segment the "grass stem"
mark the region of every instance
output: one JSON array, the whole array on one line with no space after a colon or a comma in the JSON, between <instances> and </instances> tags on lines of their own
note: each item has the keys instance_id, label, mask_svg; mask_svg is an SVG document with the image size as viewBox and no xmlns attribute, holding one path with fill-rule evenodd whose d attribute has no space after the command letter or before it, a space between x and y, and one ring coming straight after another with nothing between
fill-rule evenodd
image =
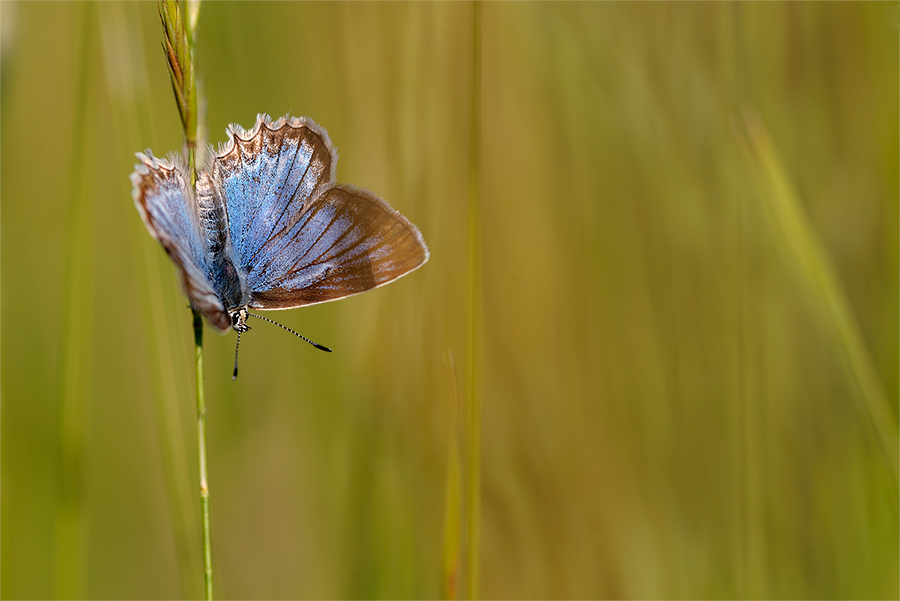
<instances>
[{"instance_id":1,"label":"grass stem","mask_svg":"<svg viewBox=\"0 0 900 601\"><path fill-rule=\"evenodd\" d=\"M189 2L189 19L187 23L183 20L178 2L174 0L165 0L159 3L159 11L164 33L163 49L166 55L171 81L185 136L185 150L187 155L192 187L197 183L196 160L198 117L197 89L193 58L193 51L200 6L200 2L196 0ZM206 408L203 377L203 318L197 310L193 310L193 325L195 345L195 371L198 430L201 530L205 598L210 601L213 597L209 500L210 496L207 475L206 442Z\"/></svg>"},{"instance_id":2,"label":"grass stem","mask_svg":"<svg viewBox=\"0 0 900 601\"><path fill-rule=\"evenodd\" d=\"M201 314L194 309L193 314L193 323L195 343L196 398L197 402L199 462L200 499L203 558L203 566L205 598L210 601L213 597L211 554L210 520L209 503L209 492L207 476L206 445L206 408L203 377L203 323Z\"/></svg>"}]
</instances>

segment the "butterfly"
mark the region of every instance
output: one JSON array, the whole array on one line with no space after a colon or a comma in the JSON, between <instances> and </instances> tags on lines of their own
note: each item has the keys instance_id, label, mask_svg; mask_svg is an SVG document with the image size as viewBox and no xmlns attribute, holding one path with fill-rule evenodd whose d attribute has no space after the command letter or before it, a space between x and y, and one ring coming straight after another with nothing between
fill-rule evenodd
<instances>
[{"instance_id":1,"label":"butterfly","mask_svg":"<svg viewBox=\"0 0 900 601\"><path fill-rule=\"evenodd\" d=\"M251 131L232 124L227 131L228 141L215 150L210 147L204 168L198 172L195 190L191 185L191 175L183 157L155 158L150 150L136 155L139 162L130 177L135 205L151 236L159 241L178 269L182 286L192 305L219 331L235 330L239 335L248 330L249 309L287 309L340 299L390 282L425 264L430 253L418 228L381 198L364 189L335 183L337 153L325 130L308 118L282 117L273 122L267 114L259 114Z\"/></svg>"}]
</instances>

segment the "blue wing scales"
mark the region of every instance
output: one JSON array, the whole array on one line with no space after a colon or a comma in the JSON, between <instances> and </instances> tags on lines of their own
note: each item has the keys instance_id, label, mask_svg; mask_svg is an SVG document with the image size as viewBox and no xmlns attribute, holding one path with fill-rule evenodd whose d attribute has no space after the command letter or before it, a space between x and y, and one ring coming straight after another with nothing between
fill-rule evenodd
<instances>
[{"instance_id":1,"label":"blue wing scales","mask_svg":"<svg viewBox=\"0 0 900 601\"><path fill-rule=\"evenodd\" d=\"M292 228L275 243L263 250L248 276L248 282L253 291L250 306L265 309L282 309L339 299L385 284L415 269L428 260L428 251L418 229L383 200L366 191L346 186L336 186L326 190L312 202Z\"/></svg>"},{"instance_id":2,"label":"blue wing scales","mask_svg":"<svg viewBox=\"0 0 900 601\"><path fill-rule=\"evenodd\" d=\"M251 132L232 125L229 131L231 139L217 154L210 168L220 184L228 217L232 243L247 285L252 291L251 308L282 309L338 299L384 284L416 268L427 260L428 252L419 230L383 200L366 191L334 184L337 155L325 131L308 119L282 118L272 124L267 115L260 115Z\"/></svg>"},{"instance_id":3,"label":"blue wing scales","mask_svg":"<svg viewBox=\"0 0 900 601\"><path fill-rule=\"evenodd\" d=\"M199 310L220 330L227 330L231 325L231 320L207 277L209 270L209 260L200 231L196 201L190 193L185 168L176 162L158 159L147 150L147 154L137 153L139 162L131 176L134 202L148 230L161 244L178 268L184 290L194 307Z\"/></svg>"},{"instance_id":4,"label":"blue wing scales","mask_svg":"<svg viewBox=\"0 0 900 601\"><path fill-rule=\"evenodd\" d=\"M266 244L294 225L305 207L315 195L333 184L333 165L336 160L336 154L325 132L311 121L304 119L280 119L273 124L266 115L260 115L254 128L249 133L234 125L229 129L230 141L216 155L211 168L214 177L220 184L228 216L230 235L236 256L242 266L251 267L257 260L256 256Z\"/></svg>"}]
</instances>

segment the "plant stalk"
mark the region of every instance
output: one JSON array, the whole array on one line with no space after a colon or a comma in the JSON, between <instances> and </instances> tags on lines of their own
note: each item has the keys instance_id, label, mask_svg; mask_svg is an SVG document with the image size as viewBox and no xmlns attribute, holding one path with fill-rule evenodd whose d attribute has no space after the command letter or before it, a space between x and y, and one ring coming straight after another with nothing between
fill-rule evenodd
<instances>
[{"instance_id":1,"label":"plant stalk","mask_svg":"<svg viewBox=\"0 0 900 601\"><path fill-rule=\"evenodd\" d=\"M197 310L193 310L193 322L195 346L196 393L198 424L199 468L201 521L203 556L203 567L205 599L213 600L211 553L210 520L209 503L209 492L207 476L206 445L206 408L203 375L203 325L202 316Z\"/></svg>"},{"instance_id":2,"label":"plant stalk","mask_svg":"<svg viewBox=\"0 0 900 601\"><path fill-rule=\"evenodd\" d=\"M189 18L187 23L183 20L178 0L162 0L158 6L164 33L163 49L167 60L171 81L185 136L185 151L187 156L192 188L197 184L196 160L198 121L197 87L193 59L193 50L196 39L196 30L200 7L200 0L189 0L188 5ZM195 346L195 371L198 430L201 529L205 599L213 599L209 498L206 452L206 408L203 375L203 325L202 316L196 309L192 309Z\"/></svg>"}]
</instances>

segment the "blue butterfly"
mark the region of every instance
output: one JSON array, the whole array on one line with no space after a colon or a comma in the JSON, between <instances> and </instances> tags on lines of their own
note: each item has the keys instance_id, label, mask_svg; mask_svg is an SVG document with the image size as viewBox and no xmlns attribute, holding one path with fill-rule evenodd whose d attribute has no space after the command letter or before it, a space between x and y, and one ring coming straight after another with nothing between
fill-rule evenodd
<instances>
[{"instance_id":1,"label":"blue butterfly","mask_svg":"<svg viewBox=\"0 0 900 601\"><path fill-rule=\"evenodd\" d=\"M134 202L150 234L157 239L177 266L185 292L194 306L220 331L246 332L249 309L286 309L340 299L387 283L425 264L430 254L417 227L377 196L365 190L335 183L337 153L325 130L309 119L286 116L272 122L268 115L260 114L250 132L232 124L227 131L229 140L210 155L204 169L199 172L195 191L191 189L189 171L182 158L156 159L150 151L136 154L139 161L131 175Z\"/></svg>"}]
</instances>

